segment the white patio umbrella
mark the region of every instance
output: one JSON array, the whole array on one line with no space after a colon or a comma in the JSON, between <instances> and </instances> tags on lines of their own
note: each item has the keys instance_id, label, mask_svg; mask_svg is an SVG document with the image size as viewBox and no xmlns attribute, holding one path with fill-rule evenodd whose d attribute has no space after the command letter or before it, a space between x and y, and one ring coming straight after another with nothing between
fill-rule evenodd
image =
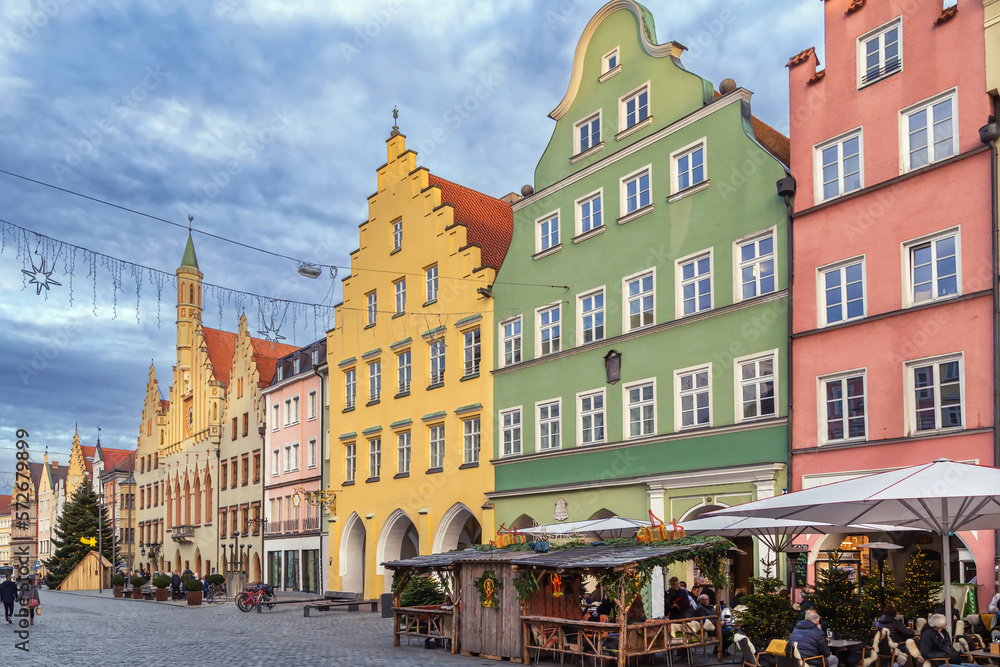
<instances>
[{"instance_id":1,"label":"white patio umbrella","mask_svg":"<svg viewBox=\"0 0 1000 667\"><path fill-rule=\"evenodd\" d=\"M575 534L586 535L591 535L598 538L607 536L618 537L634 536L639 529L651 525L648 521L614 517L603 519L594 519L556 524L541 525L519 530L519 532L533 535L570 536Z\"/></svg>"},{"instance_id":2,"label":"white patio umbrella","mask_svg":"<svg viewBox=\"0 0 1000 667\"><path fill-rule=\"evenodd\" d=\"M787 494L711 512L711 517L721 515L786 519L825 522L838 525L852 525L863 521L903 528L923 528L942 535L942 558L944 566L944 594L946 617L951 628L951 577L949 536L953 532L965 530L990 530L1000 527L1000 469L939 459L933 462L870 475Z\"/></svg>"}]
</instances>

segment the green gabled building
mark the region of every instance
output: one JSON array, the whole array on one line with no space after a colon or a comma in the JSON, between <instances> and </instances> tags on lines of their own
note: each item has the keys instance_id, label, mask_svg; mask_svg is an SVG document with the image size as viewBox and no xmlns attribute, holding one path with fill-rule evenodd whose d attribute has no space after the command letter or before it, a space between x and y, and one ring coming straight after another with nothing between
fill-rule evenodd
<instances>
[{"instance_id":1,"label":"green gabled building","mask_svg":"<svg viewBox=\"0 0 1000 667\"><path fill-rule=\"evenodd\" d=\"M568 91L551 115L557 125L523 199L515 203L513 240L492 292L498 329L495 381L495 491L490 494L498 528L612 516L685 520L710 509L781 493L785 487L788 440L788 270L786 208L775 183L787 175L788 140L750 115L750 93L727 80L717 94L710 82L682 68L682 44L657 43L651 14L632 0L614 0L601 9L588 24L576 50ZM738 582L751 575L755 557L749 554L734 572Z\"/></svg>"}]
</instances>

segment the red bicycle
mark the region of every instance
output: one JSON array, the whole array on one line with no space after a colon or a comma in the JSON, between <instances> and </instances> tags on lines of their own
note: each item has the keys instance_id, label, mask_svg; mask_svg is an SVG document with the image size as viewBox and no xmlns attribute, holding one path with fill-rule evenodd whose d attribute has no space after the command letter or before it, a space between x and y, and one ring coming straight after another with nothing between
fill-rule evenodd
<instances>
[{"instance_id":1,"label":"red bicycle","mask_svg":"<svg viewBox=\"0 0 1000 667\"><path fill-rule=\"evenodd\" d=\"M265 584L257 588L245 590L236 596L236 606L243 612L249 612L258 604L265 604L269 609L273 609L273 601L277 599L271 586Z\"/></svg>"}]
</instances>

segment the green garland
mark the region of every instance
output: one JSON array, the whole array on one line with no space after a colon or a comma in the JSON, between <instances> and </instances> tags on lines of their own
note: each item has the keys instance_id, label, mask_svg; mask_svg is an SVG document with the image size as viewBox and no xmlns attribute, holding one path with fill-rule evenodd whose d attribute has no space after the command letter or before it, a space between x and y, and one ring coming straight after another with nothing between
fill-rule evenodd
<instances>
[{"instance_id":1,"label":"green garland","mask_svg":"<svg viewBox=\"0 0 1000 667\"><path fill-rule=\"evenodd\" d=\"M539 590L539 584L537 579L532 572L527 570L521 572L520 576L513 579L513 584L517 592L517 598L519 602L524 602Z\"/></svg>"},{"instance_id":2,"label":"green garland","mask_svg":"<svg viewBox=\"0 0 1000 667\"><path fill-rule=\"evenodd\" d=\"M473 582L479 593L480 602L483 607L496 608L499 602L498 593L503 588L503 584L497 575L494 570L487 570ZM486 588L487 582L492 582L492 593L488 594Z\"/></svg>"}]
</instances>

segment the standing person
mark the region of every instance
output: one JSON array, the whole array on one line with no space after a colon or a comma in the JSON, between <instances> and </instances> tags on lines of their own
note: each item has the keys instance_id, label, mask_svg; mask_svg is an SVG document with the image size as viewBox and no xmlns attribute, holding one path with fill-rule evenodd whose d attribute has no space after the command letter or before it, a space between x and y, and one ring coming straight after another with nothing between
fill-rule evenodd
<instances>
[{"instance_id":1,"label":"standing person","mask_svg":"<svg viewBox=\"0 0 1000 667\"><path fill-rule=\"evenodd\" d=\"M172 596L173 600L178 600L181 596L181 578L179 572L175 569L171 578L171 586Z\"/></svg>"},{"instance_id":2,"label":"standing person","mask_svg":"<svg viewBox=\"0 0 1000 667\"><path fill-rule=\"evenodd\" d=\"M30 624L34 626L35 611L40 605L40 600L37 586L34 575L30 575L27 580L26 588L20 596L20 599L22 607L27 606L29 610Z\"/></svg>"},{"instance_id":3,"label":"standing person","mask_svg":"<svg viewBox=\"0 0 1000 667\"><path fill-rule=\"evenodd\" d=\"M671 577L669 580L669 588L666 594L665 605L665 609L667 613L667 618L674 619L686 618L692 616L692 605L687 591L683 589L677 577Z\"/></svg>"},{"instance_id":4,"label":"standing person","mask_svg":"<svg viewBox=\"0 0 1000 667\"><path fill-rule=\"evenodd\" d=\"M837 667L839 662L837 656L831 654L826 635L820 626L820 614L813 609L806 611L804 619L797 622L788 640L797 642L800 655L804 657L814 657L807 664L819 667L823 661L819 660L819 656L825 657L825 667Z\"/></svg>"},{"instance_id":5,"label":"standing person","mask_svg":"<svg viewBox=\"0 0 1000 667\"><path fill-rule=\"evenodd\" d=\"M14 604L18 597L18 592L16 583L12 581L11 575L7 574L4 581L0 585L0 601L2 601L4 608L5 618L7 623L12 623L12 617L14 609Z\"/></svg>"}]
</instances>

